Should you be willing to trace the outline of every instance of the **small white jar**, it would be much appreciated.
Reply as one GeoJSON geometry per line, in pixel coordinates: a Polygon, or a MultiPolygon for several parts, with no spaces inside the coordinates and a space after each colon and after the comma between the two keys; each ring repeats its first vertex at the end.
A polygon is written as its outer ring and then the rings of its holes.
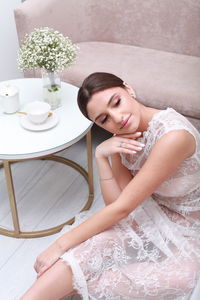
{"type": "Polygon", "coordinates": [[[10,114],[14,113],[19,110],[20,103],[19,100],[19,91],[17,87],[9,85],[5,85],[0,88],[0,95],[1,101],[3,108],[4,113],[10,114]]]}

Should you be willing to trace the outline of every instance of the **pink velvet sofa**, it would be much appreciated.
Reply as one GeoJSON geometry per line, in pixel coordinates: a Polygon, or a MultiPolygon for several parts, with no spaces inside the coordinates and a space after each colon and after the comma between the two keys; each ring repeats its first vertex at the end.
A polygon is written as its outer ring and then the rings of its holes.
{"type": "MultiPolygon", "coordinates": [[[[30,33],[34,28],[46,26],[54,28],[60,31],[78,44],[80,48],[78,58],[75,64],[63,72],[62,79],[79,87],[86,76],[95,71],[111,72],[121,77],[135,88],[138,99],[144,104],[161,109],[172,107],[189,118],[194,125],[200,130],[200,6],[199,1],[193,0],[182,1],[178,0],[151,0],[145,1],[129,0],[27,0],[14,10],[17,30],[20,44],[26,33],[30,33]]],[[[25,76],[41,76],[36,72],[30,72],[25,76]]]]}

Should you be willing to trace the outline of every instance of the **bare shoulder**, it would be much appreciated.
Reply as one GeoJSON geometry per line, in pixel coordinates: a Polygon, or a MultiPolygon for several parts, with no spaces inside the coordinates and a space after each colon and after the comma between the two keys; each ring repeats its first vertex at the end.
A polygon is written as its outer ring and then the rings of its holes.
{"type": "Polygon", "coordinates": [[[178,168],[181,163],[188,158],[195,152],[196,146],[195,138],[188,131],[184,130],[173,130],[168,133],[164,134],[157,142],[153,147],[147,160],[141,170],[145,173],[151,173],[155,178],[155,172],[159,172],[161,180],[164,180],[178,168]]]}
{"type": "Polygon", "coordinates": [[[194,137],[190,133],[185,130],[173,130],[168,133],[164,134],[156,143],[153,147],[147,159],[144,164],[139,171],[127,186],[122,197],[122,201],[118,201],[122,205],[124,209],[128,212],[132,211],[135,207],[156,191],[159,186],[172,175],[181,164],[182,162],[192,155],[195,151],[196,146],[194,137]]]}
{"type": "Polygon", "coordinates": [[[167,133],[162,136],[155,145],[154,144],[153,150],[157,150],[167,152],[165,151],[170,151],[172,154],[177,152],[181,155],[182,154],[185,159],[190,156],[193,155],[196,149],[196,142],[194,136],[186,130],[182,129],[184,130],[174,130],[167,133]]]}

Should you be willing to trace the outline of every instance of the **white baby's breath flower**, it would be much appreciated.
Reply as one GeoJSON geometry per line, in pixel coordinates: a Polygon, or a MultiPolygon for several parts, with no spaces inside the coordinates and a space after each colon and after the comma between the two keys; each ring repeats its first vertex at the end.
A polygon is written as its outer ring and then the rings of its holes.
{"type": "Polygon", "coordinates": [[[42,28],[36,28],[33,32],[26,36],[19,50],[18,57],[18,64],[20,69],[23,70],[43,68],[51,72],[58,71],[62,71],[66,67],[70,66],[74,61],[76,59],[78,47],[74,44],[72,42],[68,37],[64,37],[62,34],[55,30],[47,27],[42,28]]]}

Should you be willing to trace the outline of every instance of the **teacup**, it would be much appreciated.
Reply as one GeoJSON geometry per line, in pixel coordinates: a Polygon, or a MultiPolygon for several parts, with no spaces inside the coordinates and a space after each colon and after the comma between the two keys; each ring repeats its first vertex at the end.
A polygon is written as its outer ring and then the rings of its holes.
{"type": "Polygon", "coordinates": [[[28,119],[33,123],[35,124],[39,124],[43,123],[47,120],[49,113],[51,109],[51,107],[48,103],[41,101],[34,101],[27,104],[24,109],[27,114],[28,119]]]}

